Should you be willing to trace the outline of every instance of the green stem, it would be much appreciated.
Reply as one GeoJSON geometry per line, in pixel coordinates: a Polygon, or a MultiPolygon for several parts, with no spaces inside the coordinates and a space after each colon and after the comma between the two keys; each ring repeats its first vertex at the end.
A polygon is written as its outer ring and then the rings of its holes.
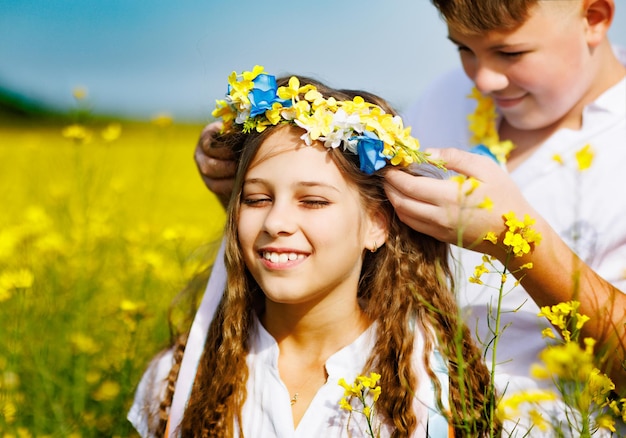
{"type": "MultiPolygon", "coordinates": [[[[490,404],[490,437],[494,437],[495,432],[494,428],[495,408],[496,410],[495,401],[495,379],[497,359],[497,349],[501,333],[500,330],[503,295],[504,286],[504,282],[501,281],[498,293],[498,297],[495,316],[495,324],[493,332],[492,355],[492,360],[490,374],[490,380],[489,397],[493,400],[490,404]]],[[[510,250],[507,255],[502,274],[500,275],[505,276],[507,273],[507,267],[510,261],[511,255],[510,250]]]]}

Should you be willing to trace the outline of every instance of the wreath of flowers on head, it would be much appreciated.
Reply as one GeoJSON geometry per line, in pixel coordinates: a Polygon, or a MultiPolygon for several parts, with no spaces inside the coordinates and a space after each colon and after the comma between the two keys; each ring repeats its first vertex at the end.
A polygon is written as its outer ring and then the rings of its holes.
{"type": "Polygon", "coordinates": [[[276,78],[266,73],[263,67],[256,65],[253,70],[238,74],[234,72],[228,77],[229,86],[225,99],[217,101],[213,116],[223,120],[222,133],[234,129],[234,125],[240,125],[245,134],[254,130],[261,132],[268,127],[283,123],[293,123],[306,131],[300,138],[309,146],[316,140],[328,148],[336,148],[340,146],[359,157],[361,171],[371,174],[389,164],[396,166],[429,163],[441,167],[440,163],[432,161],[420,148],[418,140],[410,135],[410,127],[405,128],[401,118],[385,112],[380,106],[367,102],[358,95],[351,100],[339,101],[332,97],[326,98],[311,83],[301,86],[299,78],[292,76],[287,86],[277,87],[276,78]]]}

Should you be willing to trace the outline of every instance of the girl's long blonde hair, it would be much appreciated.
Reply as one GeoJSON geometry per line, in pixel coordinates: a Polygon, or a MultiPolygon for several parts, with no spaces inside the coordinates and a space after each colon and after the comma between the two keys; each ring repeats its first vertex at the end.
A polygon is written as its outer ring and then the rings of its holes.
{"type": "MultiPolygon", "coordinates": [[[[450,411],[446,413],[455,430],[455,436],[484,436],[490,428],[485,418],[494,397],[484,392],[489,386],[489,373],[467,329],[461,321],[452,290],[452,278],[448,264],[448,246],[407,226],[399,220],[385,194],[383,183],[384,169],[370,176],[360,171],[357,156],[338,148],[327,151],[344,176],[359,189],[365,208],[384,214],[388,224],[389,236],[385,245],[373,253],[365,252],[358,292],[358,297],[367,316],[377,323],[377,341],[363,373],[375,370],[381,374],[380,386],[384,389],[377,404],[379,411],[394,429],[394,437],[409,437],[418,425],[413,406],[416,387],[431,382],[418,382],[413,368],[415,329],[424,334],[425,346],[422,356],[428,374],[435,385],[440,407],[443,411],[442,397],[449,397],[450,411]],[[435,345],[448,363],[450,382],[450,394],[442,394],[441,388],[428,360],[435,345]]],[[[237,227],[243,178],[260,145],[275,129],[301,129],[294,126],[279,125],[258,133],[230,132],[217,140],[234,151],[239,163],[226,226],[227,242],[225,260],[228,275],[226,289],[209,330],[203,354],[180,430],[182,437],[226,437],[234,435],[235,427],[243,437],[241,414],[246,398],[246,384],[248,377],[246,358],[250,348],[250,336],[255,313],[263,313],[263,293],[246,268],[238,240],[237,227]]],[[[313,83],[323,95],[341,100],[350,99],[357,94],[392,111],[382,100],[367,93],[333,90],[307,78],[300,78],[302,83],[313,83]]],[[[164,413],[168,405],[167,401],[161,406],[164,413]]],[[[285,78],[278,81],[279,85],[286,82],[285,78]]],[[[169,378],[176,379],[174,371],[169,378]]]]}

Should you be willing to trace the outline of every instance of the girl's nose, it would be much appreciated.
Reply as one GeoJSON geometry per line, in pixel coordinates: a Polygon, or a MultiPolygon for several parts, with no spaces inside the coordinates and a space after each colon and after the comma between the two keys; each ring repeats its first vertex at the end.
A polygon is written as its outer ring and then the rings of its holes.
{"type": "Polygon", "coordinates": [[[296,221],[296,214],[291,207],[291,206],[283,202],[275,201],[267,213],[263,226],[263,230],[272,236],[277,236],[283,234],[293,234],[297,228],[296,221]]]}

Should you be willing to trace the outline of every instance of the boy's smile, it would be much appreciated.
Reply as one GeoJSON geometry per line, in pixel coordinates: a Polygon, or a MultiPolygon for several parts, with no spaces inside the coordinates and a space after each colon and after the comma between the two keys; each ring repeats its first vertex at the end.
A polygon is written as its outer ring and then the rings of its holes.
{"type": "Polygon", "coordinates": [[[586,10],[583,2],[567,0],[538,1],[530,11],[529,18],[515,30],[504,32],[496,31],[478,35],[461,34],[449,26],[449,38],[458,46],[464,70],[482,93],[491,95],[508,124],[515,129],[525,131],[546,129],[555,130],[561,128],[579,129],[582,121],[582,109],[607,87],[599,80],[595,60],[598,55],[597,50],[607,49],[598,47],[599,42],[596,37],[593,11],[586,10]]]}

